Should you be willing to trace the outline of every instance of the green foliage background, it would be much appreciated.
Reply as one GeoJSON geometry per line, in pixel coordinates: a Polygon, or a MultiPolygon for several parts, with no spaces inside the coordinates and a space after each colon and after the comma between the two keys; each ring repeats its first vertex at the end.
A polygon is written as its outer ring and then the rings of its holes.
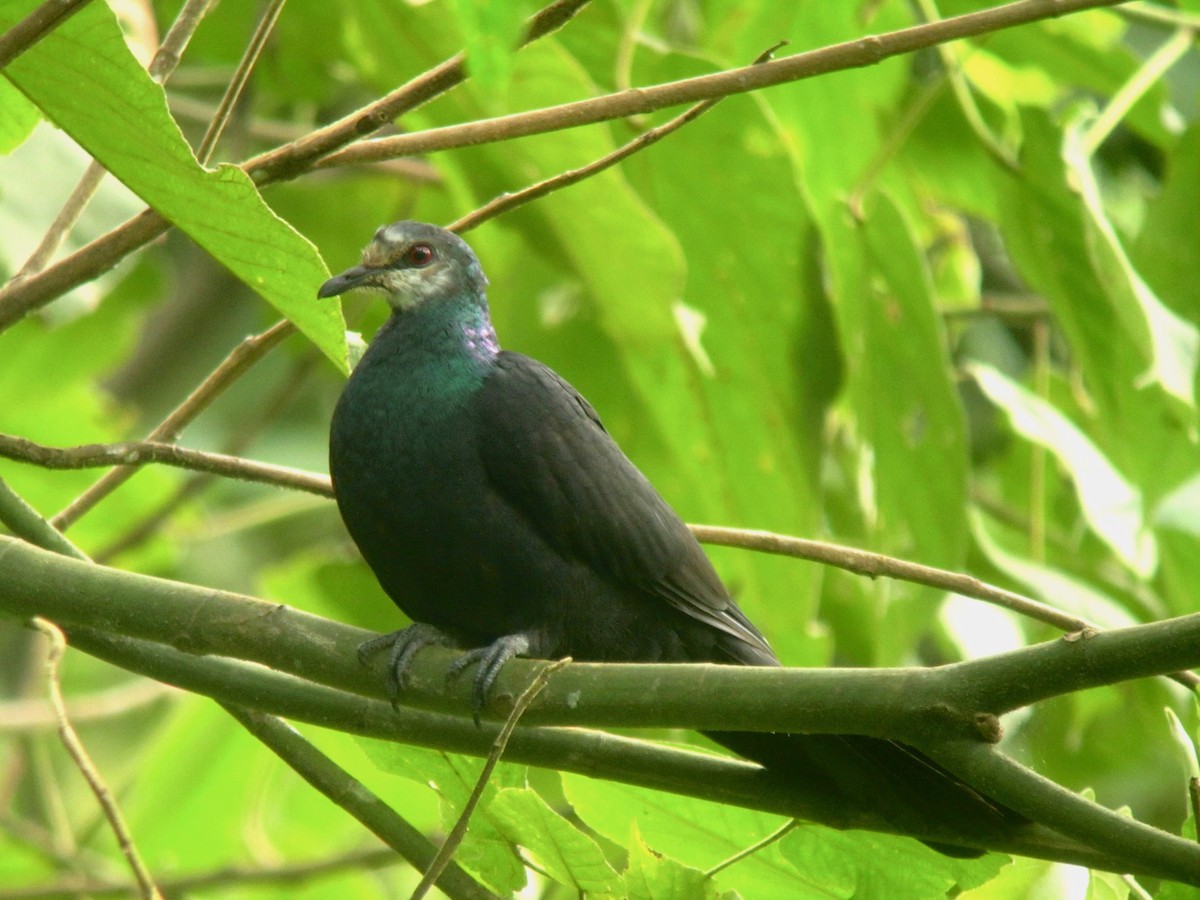
{"type": "MultiPolygon", "coordinates": [[[[1193,46],[1142,89],[1090,155],[1098,114],[1129,88],[1174,27],[1110,10],[1081,13],[726,100],[708,115],[616,168],[489,223],[468,235],[490,276],[493,313],[503,344],[549,362],[594,402],[617,440],[687,520],[825,538],[976,575],[1111,627],[1200,609],[1200,482],[1195,395],[1200,319],[1200,60],[1193,46]]],[[[303,331],[258,365],[182,436],[186,443],[323,472],[327,421],[342,382],[345,351],[337,309],[313,299],[326,270],[348,267],[378,225],[405,217],[446,224],[494,196],[590,161],[678,111],[434,154],[418,164],[331,168],[259,191],[233,166],[200,169],[189,152],[254,27],[257,4],[222,3],[204,21],[163,98],[131,57],[109,9],[95,3],[12,64],[0,84],[0,261],[11,275],[51,220],[82,168],[71,138],[178,227],[163,241],[0,336],[0,431],[58,447],[141,437],[241,340],[285,314],[303,331]]],[[[405,132],[515,112],[743,65],[783,38],[789,53],[910,26],[925,4],[703,0],[596,0],[561,32],[510,55],[494,36],[516,34],[527,4],[343,0],[287,7],[216,158],[235,162],[342,115],[467,47],[476,77],[400,121],[405,132]]],[[[804,826],[710,880],[700,874],[780,826],[779,818],[616,785],[505,767],[458,860],[501,894],[520,889],[536,859],[542,897],[587,893],[650,897],[942,896],[956,882],[974,897],[1024,896],[1049,865],[950,862],[911,841],[804,826]]],[[[156,876],[332,857],[372,841],[203,697],[167,695],[79,725],[156,876]]],[[[114,566],[258,595],[382,631],[402,622],[351,548],[332,503],[252,485],[209,483],[135,544],[123,539],[192,477],[160,468],[144,470],[68,532],[83,549],[114,566]]],[[[740,603],[790,665],[934,663],[1056,637],[1052,629],[900,581],[864,579],[803,562],[716,548],[711,554],[740,603]]],[[[1175,832],[1184,818],[1183,766],[1161,710],[1171,706],[1195,735],[1196,709],[1162,682],[1139,682],[1052,700],[1009,721],[1006,749],[1051,778],[1175,832]]],[[[81,871],[99,879],[128,877],[91,798],[48,730],[0,724],[0,891],[81,871]]],[[[480,763],[306,728],[303,733],[430,834],[447,825],[480,763]]],[[[405,895],[417,876],[403,867],[341,871],[296,887],[230,885],[208,893],[227,897],[405,895]]],[[[1,462],[0,478],[48,517],[98,476],[1,462]]],[[[8,709],[39,692],[38,645],[16,622],[3,623],[0,675],[8,709]]],[[[72,653],[65,686],[85,709],[107,690],[128,691],[133,676],[72,653]]],[[[94,238],[142,207],[110,181],[75,234],[94,238]]],[[[349,300],[350,327],[369,334],[383,317],[378,304],[349,300]]],[[[34,4],[3,0],[0,23],[6,29],[34,4]]],[[[976,0],[942,0],[943,17],[986,7],[976,0]]],[[[1096,876],[1092,891],[1125,889],[1109,876],[1096,876]]],[[[154,9],[164,30],[176,3],[154,9]]]]}

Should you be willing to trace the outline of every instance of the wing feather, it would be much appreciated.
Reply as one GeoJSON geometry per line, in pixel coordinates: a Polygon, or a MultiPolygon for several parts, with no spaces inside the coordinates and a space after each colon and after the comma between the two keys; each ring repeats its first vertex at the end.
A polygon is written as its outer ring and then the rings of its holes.
{"type": "Polygon", "coordinates": [[[581,560],[603,575],[652,593],[683,612],[746,643],[754,659],[768,665],[775,658],[764,638],[735,604],[689,529],[609,436],[594,409],[569,383],[543,364],[519,354],[503,352],[476,397],[480,426],[480,454],[491,485],[514,507],[519,509],[558,552],[581,560]]]}

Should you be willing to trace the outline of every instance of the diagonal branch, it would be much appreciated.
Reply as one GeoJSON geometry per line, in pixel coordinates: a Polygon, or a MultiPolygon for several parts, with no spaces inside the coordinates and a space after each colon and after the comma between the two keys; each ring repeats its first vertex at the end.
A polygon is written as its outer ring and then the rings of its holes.
{"type": "MultiPolygon", "coordinates": [[[[480,756],[486,755],[499,726],[487,722],[477,729],[469,719],[393,708],[386,700],[368,700],[255,666],[216,657],[200,658],[147,642],[80,629],[71,630],[72,644],[114,664],[223,701],[242,702],[242,697],[275,714],[364,736],[480,756]]],[[[575,728],[523,727],[512,735],[507,755],[514,761],[588,775],[821,822],[836,828],[861,827],[890,832],[891,826],[872,817],[849,818],[844,805],[823,802],[819,786],[809,794],[795,778],[783,782],[751,763],[575,728]]],[[[1101,853],[1034,824],[990,848],[1103,869],[1156,875],[1187,883],[1200,883],[1200,848],[1174,836],[1152,831],[1154,850],[1149,860],[1101,853]]],[[[953,841],[963,845],[965,835],[956,831],[953,841]]],[[[1002,761],[1017,773],[1025,771],[1009,761],[1002,761]]],[[[935,839],[939,836],[925,831],[918,836],[935,839]]]]}
{"type": "MultiPolygon", "coordinates": [[[[1069,634],[1090,636],[1102,631],[1096,625],[1033,599],[987,583],[969,575],[932,567],[852,547],[763,531],[702,525],[689,526],[700,542],[740,548],[818,562],[872,578],[884,576],[941,589],[996,605],[1059,628],[1069,634]]],[[[153,441],[84,445],[68,448],[51,447],[0,432],[0,456],[53,469],[75,469],[119,464],[127,468],[115,470],[110,476],[143,464],[157,463],[332,497],[332,485],[327,476],[227,455],[200,451],[153,441]]],[[[1192,690],[1200,684],[1200,676],[1185,669],[1198,663],[1184,663],[1179,672],[1160,672],[1192,690]]]]}
{"type": "MultiPolygon", "coordinates": [[[[384,97],[296,141],[248,160],[241,167],[261,185],[293,178],[308,170],[316,159],[382,127],[407,112],[460,84],[466,77],[465,61],[460,54],[427,71],[384,97]]],[[[42,272],[0,289],[0,331],[66,292],[116,266],[121,259],[165,233],[172,225],[152,208],[146,210],[42,272]]],[[[535,41],[563,25],[590,0],[555,0],[532,17],[524,43],[535,41]]]]}
{"type": "Polygon", "coordinates": [[[92,0],[46,0],[6,32],[0,36],[0,69],[4,68],[18,56],[30,48],[65,20],[88,4],[92,0]]]}
{"type": "MultiPolygon", "coordinates": [[[[435,857],[435,848],[422,833],[281,719],[263,712],[223,701],[224,709],[262,743],[278,756],[311,786],[351,815],[418,870],[425,868],[435,857]]],[[[450,897],[480,900],[495,897],[457,865],[448,860],[436,877],[437,885],[450,897]]]]}
{"type": "MultiPolygon", "coordinates": [[[[282,341],[297,330],[289,321],[283,320],[261,333],[244,339],[190,395],[151,431],[146,440],[147,444],[174,443],[182,429],[199,415],[259,360],[282,341]]],[[[132,465],[124,465],[109,472],[96,482],[53,519],[54,527],[65,530],[99,502],[131,477],[136,470],[132,465]]],[[[147,453],[154,454],[154,449],[146,449],[147,453]]]]}
{"type": "Polygon", "coordinates": [[[1082,10],[1115,5],[1124,0],[1017,0],[1013,3],[877,35],[872,35],[759,64],[530,111],[363,142],[322,159],[321,167],[349,165],[507,140],[652,112],[663,108],[757,90],[841,70],[872,65],[888,58],[948,42],[1082,10]]]}

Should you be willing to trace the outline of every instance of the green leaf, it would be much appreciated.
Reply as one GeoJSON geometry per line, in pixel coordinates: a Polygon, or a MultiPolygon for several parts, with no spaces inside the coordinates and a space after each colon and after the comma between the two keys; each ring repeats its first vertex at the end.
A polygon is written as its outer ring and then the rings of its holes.
{"type": "MultiPolygon", "coordinates": [[[[316,302],[315,290],[329,274],[314,246],[270,210],[247,175],[232,165],[206,170],[198,164],[167,108],[164,93],[130,54],[112,11],[104,4],[90,4],[16,59],[3,74],[50,119],[73,138],[142,199],[187,234],[268,301],[305,333],[343,372],[347,371],[343,323],[337,305],[316,302]]],[[[0,26],[10,27],[32,4],[9,4],[0,9],[0,26]]]]}
{"type": "MultiPolygon", "coordinates": [[[[563,772],[564,792],[575,811],[588,826],[615,843],[626,844],[634,828],[650,847],[687,867],[706,870],[742,851],[778,829],[786,820],[781,817],[617,783],[607,783],[563,772]]],[[[813,892],[813,885],[820,882],[819,876],[796,872],[773,844],[742,860],[715,876],[717,885],[724,888],[735,888],[745,897],[822,896],[813,892]]]]}
{"type": "Polygon", "coordinates": [[[1151,575],[1157,564],[1157,551],[1154,538],[1144,519],[1142,492],[1118,471],[1094,443],[1060,412],[1045,401],[1009,379],[997,370],[982,363],[974,363],[968,369],[991,401],[1005,411],[1015,429],[1027,439],[1048,449],[1072,477],[1083,514],[1092,530],[1110,547],[1130,570],[1142,576],[1151,575]]]}
{"type": "Polygon", "coordinates": [[[1134,265],[1159,298],[1177,314],[1193,323],[1200,321],[1200,267],[1195,265],[1196,235],[1200,233],[1200,167],[1194,163],[1200,156],[1200,124],[1193,124],[1171,150],[1166,159],[1166,172],[1157,194],[1147,200],[1144,222],[1130,249],[1134,265]]]}
{"type": "Polygon", "coordinates": [[[620,879],[604,857],[604,853],[596,842],[555,811],[534,790],[509,788],[498,792],[488,807],[488,818],[509,841],[527,849],[552,878],[576,891],[592,894],[613,894],[619,891],[620,879]]]}
{"type": "Polygon", "coordinates": [[[635,825],[630,836],[628,865],[624,875],[625,895],[632,900],[715,900],[718,894],[715,884],[704,872],[684,865],[649,848],[643,841],[635,825]]]}
{"type": "Polygon", "coordinates": [[[1200,356],[1200,330],[1176,314],[1162,302],[1134,267],[1105,211],[1086,143],[1086,117],[1080,116],[1065,130],[1063,154],[1070,174],[1081,195],[1087,215],[1086,220],[1088,245],[1099,282],[1105,289],[1125,333],[1134,340],[1149,367],[1141,382],[1156,384],[1195,414],[1195,382],[1200,356]]]}
{"type": "Polygon", "coordinates": [[[847,832],[815,827],[799,827],[789,832],[780,842],[783,855],[801,872],[821,881],[823,891],[832,896],[869,900],[885,900],[902,897],[943,897],[954,886],[972,887],[992,878],[1009,859],[1001,854],[990,854],[971,860],[952,859],[912,839],[867,832],[847,832]]]}
{"type": "Polygon", "coordinates": [[[470,76],[477,81],[480,91],[501,99],[507,90],[512,70],[513,53],[522,34],[526,17],[532,6],[525,0],[453,0],[452,4],[462,34],[470,76]]]}
{"type": "Polygon", "coordinates": [[[1115,628],[1138,624],[1138,620],[1111,596],[1051,565],[1024,557],[1005,549],[997,537],[992,534],[983,516],[974,509],[970,516],[971,532],[981,551],[994,566],[1038,598],[1054,607],[1096,623],[1102,628],[1115,628]]]}
{"type": "MultiPolygon", "coordinates": [[[[412,746],[362,738],[359,742],[375,764],[385,771],[425,784],[443,799],[443,820],[447,830],[454,824],[474,788],[484,761],[455,754],[412,746]]],[[[465,839],[456,852],[455,860],[503,893],[520,891],[526,883],[525,868],[510,842],[490,816],[489,807],[502,786],[524,786],[524,767],[500,764],[483,790],[482,798],[476,808],[465,839]]]]}
{"type": "Polygon", "coordinates": [[[997,170],[996,192],[1000,206],[1000,224],[1006,250],[1028,286],[1045,297],[1069,348],[1071,364],[1079,368],[1097,445],[1151,498],[1170,489],[1195,472],[1195,448],[1180,402],[1163,390],[1139,388],[1149,361],[1136,341],[1123,339],[1123,325],[1094,266],[1087,212],[1063,161],[1064,135],[1045,115],[1027,111],[1022,123],[1024,134],[1020,174],[997,170]]]}
{"type": "Polygon", "coordinates": [[[1162,498],[1154,508],[1152,515],[1152,521],[1156,527],[1171,528],[1196,536],[1200,536],[1200,473],[1186,481],[1162,498]]]}
{"type": "Polygon", "coordinates": [[[22,95],[10,82],[0,79],[0,154],[7,154],[22,143],[29,135],[41,118],[39,110],[22,95]]]}
{"type": "Polygon", "coordinates": [[[952,382],[944,335],[935,309],[929,276],[909,228],[898,208],[888,197],[882,195],[861,230],[862,251],[869,275],[861,301],[855,304],[845,297],[845,326],[856,343],[857,358],[851,365],[851,387],[864,439],[873,457],[873,473],[881,516],[894,532],[908,531],[915,557],[935,565],[960,566],[966,549],[965,505],[967,461],[965,423],[952,382]],[[920,490],[913,490],[912,472],[921,472],[920,490]]]}

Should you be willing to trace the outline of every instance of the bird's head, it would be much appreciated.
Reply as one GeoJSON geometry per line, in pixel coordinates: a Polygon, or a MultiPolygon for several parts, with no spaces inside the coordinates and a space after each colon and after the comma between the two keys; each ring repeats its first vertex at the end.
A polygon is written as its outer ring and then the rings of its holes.
{"type": "Polygon", "coordinates": [[[318,291],[318,298],[326,298],[360,288],[376,289],[385,292],[389,303],[397,313],[412,310],[432,300],[467,297],[482,299],[487,280],[473,251],[460,237],[440,227],[415,221],[401,221],[380,228],[362,253],[362,262],[325,282],[318,291]]]}

